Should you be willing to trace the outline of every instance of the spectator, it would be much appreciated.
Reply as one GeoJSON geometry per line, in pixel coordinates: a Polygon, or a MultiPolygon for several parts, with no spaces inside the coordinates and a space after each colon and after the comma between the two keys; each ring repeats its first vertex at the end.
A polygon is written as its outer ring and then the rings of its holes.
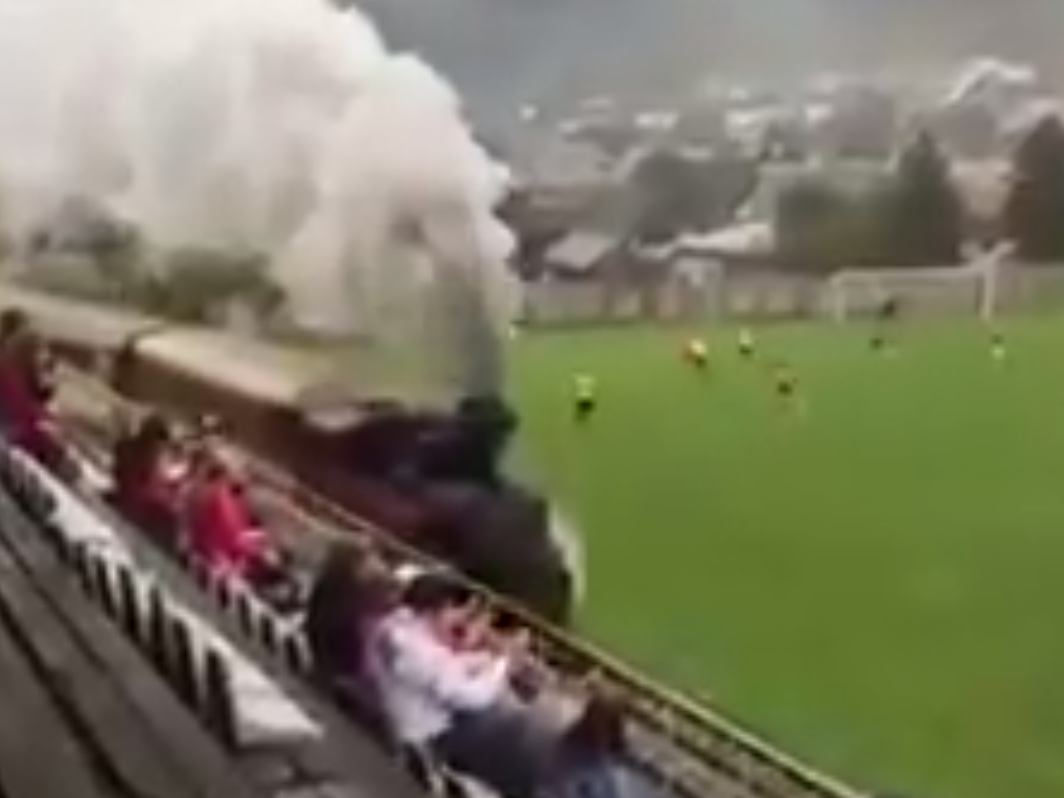
{"type": "Polygon", "coordinates": [[[192,552],[213,570],[247,578],[264,551],[266,542],[262,532],[256,528],[242,499],[240,491],[224,463],[209,450],[200,450],[193,455],[187,524],[188,542],[192,552]]]}
{"type": "Polygon", "coordinates": [[[371,632],[382,617],[394,607],[398,594],[395,581],[385,565],[374,552],[349,543],[340,543],[331,549],[311,589],[304,619],[305,630],[316,670],[348,712],[356,716],[368,727],[386,735],[387,727],[373,683],[367,672],[367,650],[371,632]]]}
{"type": "Polygon", "coordinates": [[[626,763],[630,759],[625,735],[623,711],[617,702],[602,696],[594,696],[588,702],[581,716],[571,727],[563,737],[557,751],[551,777],[544,793],[545,798],[648,798],[656,793],[650,783],[638,776],[626,763]]]}
{"type": "Polygon", "coordinates": [[[0,414],[8,439],[62,478],[72,480],[78,476],[75,465],[60,440],[52,419],[48,404],[51,397],[51,380],[42,343],[34,333],[25,317],[14,313],[0,319],[0,414]]]}
{"type": "Polygon", "coordinates": [[[28,317],[19,310],[8,309],[0,313],[0,421],[9,434],[13,432],[12,428],[17,422],[20,415],[20,406],[21,395],[17,388],[19,349],[21,342],[30,332],[30,323],[28,317]]]}
{"type": "Polygon", "coordinates": [[[154,539],[167,550],[176,553],[178,546],[179,515],[178,510],[178,480],[173,477],[173,436],[168,423],[159,415],[149,415],[133,432],[119,439],[114,447],[113,466],[113,499],[116,509],[127,519],[154,539]]]}
{"type": "Polygon", "coordinates": [[[374,638],[370,666],[390,728],[399,743],[427,752],[456,770],[470,775],[510,798],[533,795],[543,775],[541,749],[531,726],[512,690],[510,680],[527,653],[527,638],[517,635],[495,641],[494,650],[454,645],[469,620],[473,606],[466,592],[438,574],[418,576],[408,587],[404,605],[383,619],[374,638]]]}
{"type": "Polygon", "coordinates": [[[209,414],[197,417],[189,430],[186,444],[190,449],[208,451],[224,465],[232,477],[232,485],[238,492],[244,488],[243,479],[247,476],[248,470],[247,464],[230,438],[230,429],[220,417],[209,414]]]}
{"type": "Polygon", "coordinates": [[[315,581],[308,601],[304,623],[315,664],[320,673],[329,680],[364,678],[366,644],[370,630],[393,606],[395,595],[394,585],[384,563],[371,551],[350,543],[339,543],[332,547],[315,581]]]}
{"type": "Polygon", "coordinates": [[[215,576],[232,577],[244,580],[277,609],[286,611],[294,608],[299,602],[299,585],[293,577],[285,553],[273,546],[255,520],[248,506],[246,492],[227,466],[212,450],[201,449],[193,452],[185,524],[189,549],[215,576]]]}
{"type": "Polygon", "coordinates": [[[56,375],[58,364],[51,350],[33,332],[31,321],[25,313],[16,309],[10,309],[0,314],[0,351],[10,345],[12,353],[21,346],[29,345],[30,349],[28,368],[32,390],[41,401],[46,403],[52,400],[55,391],[56,375]]]}
{"type": "Polygon", "coordinates": [[[58,390],[59,372],[60,364],[57,356],[50,346],[41,340],[37,338],[37,347],[33,355],[34,361],[31,373],[33,377],[32,386],[35,394],[40,402],[47,404],[53,401],[58,390]]]}

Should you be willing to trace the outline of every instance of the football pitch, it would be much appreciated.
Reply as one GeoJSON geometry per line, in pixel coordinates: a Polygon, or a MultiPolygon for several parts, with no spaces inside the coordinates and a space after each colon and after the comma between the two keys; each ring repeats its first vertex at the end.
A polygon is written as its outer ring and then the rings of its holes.
{"type": "Polygon", "coordinates": [[[584,532],[591,580],[582,625],[593,638],[663,679],[716,704],[767,739],[861,788],[941,798],[1059,798],[1064,788],[1064,317],[1002,324],[1009,356],[1003,364],[991,359],[986,332],[975,321],[904,325],[894,358],[871,352],[867,327],[800,325],[758,329],[758,363],[745,362],[736,352],[736,330],[626,330],[526,334],[514,343],[514,384],[524,418],[522,464],[534,480],[551,491],[584,532]],[[574,426],[571,411],[573,377],[593,373],[599,384],[600,411],[587,427],[574,426]],[[802,407],[783,405],[775,394],[771,363],[784,357],[799,381],[802,407]],[[710,349],[709,370],[701,376],[681,362],[681,348],[690,334],[703,336],[710,349]]]}

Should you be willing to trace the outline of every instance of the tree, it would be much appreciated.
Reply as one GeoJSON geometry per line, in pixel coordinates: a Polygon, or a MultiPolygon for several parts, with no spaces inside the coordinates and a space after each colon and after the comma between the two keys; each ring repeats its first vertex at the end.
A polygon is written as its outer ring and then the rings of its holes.
{"type": "Polygon", "coordinates": [[[884,259],[881,231],[883,218],[881,191],[873,190],[861,195],[854,196],[821,180],[809,179],[798,183],[780,194],[775,213],[776,249],[779,260],[788,268],[811,272],[824,272],[881,265],[884,259]]]}
{"type": "Polygon", "coordinates": [[[1018,256],[1026,260],[1036,262],[1061,261],[1064,257],[1064,125],[1059,117],[1051,115],[1035,125],[1017,147],[1013,157],[1011,187],[1003,209],[1002,226],[1008,237],[1015,242],[1018,256]]]}
{"type": "Polygon", "coordinates": [[[266,259],[258,253],[185,246],[160,253],[161,265],[158,274],[146,277],[139,287],[141,303],[166,317],[195,322],[208,322],[233,301],[240,300],[266,312],[276,300],[276,289],[268,280],[266,259]]]}
{"type": "Polygon", "coordinates": [[[962,201],[952,179],[950,165],[931,135],[923,132],[901,154],[896,165],[884,233],[886,242],[896,267],[927,267],[951,265],[960,260],[964,234],[965,213],[962,201]]]}
{"type": "Polygon", "coordinates": [[[680,152],[665,150],[647,155],[634,169],[632,181],[639,194],[633,214],[634,238],[647,242],[665,241],[684,230],[709,229],[728,223],[756,186],[757,169],[755,164],[747,160],[693,157],[680,152]]]}

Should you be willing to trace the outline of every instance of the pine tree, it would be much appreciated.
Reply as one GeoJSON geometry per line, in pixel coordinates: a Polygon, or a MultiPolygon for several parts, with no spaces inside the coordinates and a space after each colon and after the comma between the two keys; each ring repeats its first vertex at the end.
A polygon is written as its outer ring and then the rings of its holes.
{"type": "Polygon", "coordinates": [[[1030,262],[1064,261],[1064,124],[1058,116],[1052,115],[1045,118],[1032,128],[1016,149],[1013,158],[1011,187],[1003,211],[1002,226],[1006,234],[1016,244],[1018,256],[1030,262]]]}
{"type": "Polygon", "coordinates": [[[884,233],[897,267],[922,267],[947,266],[960,261],[964,232],[964,213],[962,201],[951,178],[950,164],[931,135],[923,132],[900,155],[895,169],[892,201],[889,203],[884,233]]]}

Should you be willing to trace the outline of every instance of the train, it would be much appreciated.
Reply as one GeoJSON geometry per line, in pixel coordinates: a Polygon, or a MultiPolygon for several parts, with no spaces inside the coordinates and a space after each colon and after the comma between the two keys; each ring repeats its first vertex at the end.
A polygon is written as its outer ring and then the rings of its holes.
{"type": "Polygon", "coordinates": [[[514,600],[553,623],[569,624],[581,578],[570,541],[562,539],[546,496],[507,476],[500,465],[519,421],[507,405],[496,397],[470,397],[442,410],[414,406],[397,399],[360,394],[348,363],[331,362],[325,353],[259,340],[222,330],[176,323],[136,312],[69,299],[8,284],[0,287],[0,310],[18,309],[25,312],[58,358],[91,373],[121,396],[190,420],[208,415],[218,419],[244,448],[294,480],[430,556],[448,563],[473,579],[514,600]]]}

